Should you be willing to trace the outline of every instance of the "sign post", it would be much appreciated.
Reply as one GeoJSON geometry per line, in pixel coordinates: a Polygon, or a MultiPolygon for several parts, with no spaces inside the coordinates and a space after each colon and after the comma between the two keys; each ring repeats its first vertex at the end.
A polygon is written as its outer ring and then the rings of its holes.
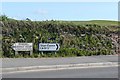
{"type": "Polygon", "coordinates": [[[12,45],[12,47],[15,51],[15,55],[19,54],[18,53],[18,51],[30,51],[30,55],[32,55],[33,51],[33,43],[16,43],[12,45]]]}
{"type": "Polygon", "coordinates": [[[15,55],[18,55],[18,51],[15,51],[15,55]]]}
{"type": "Polygon", "coordinates": [[[41,52],[46,51],[58,51],[60,47],[58,43],[39,43],[39,51],[43,51],[41,52]]]}

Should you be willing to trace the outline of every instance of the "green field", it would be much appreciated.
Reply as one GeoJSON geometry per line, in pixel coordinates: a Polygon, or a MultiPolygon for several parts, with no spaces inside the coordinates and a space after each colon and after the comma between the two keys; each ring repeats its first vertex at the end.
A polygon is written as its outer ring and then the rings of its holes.
{"type": "Polygon", "coordinates": [[[62,23],[71,23],[77,25],[81,25],[92,24],[90,25],[94,24],[102,26],[109,26],[109,29],[112,31],[117,31],[118,29],[117,25],[118,26],[119,26],[119,22],[118,21],[106,20],[91,20],[89,21],[59,21],[62,23]]]}
{"type": "Polygon", "coordinates": [[[72,21],[75,22],[77,24],[92,24],[105,25],[118,25],[118,22],[116,21],[103,20],[93,20],[89,21],[72,21]]]}
{"type": "Polygon", "coordinates": [[[106,20],[90,20],[88,21],[60,21],[62,22],[66,22],[71,23],[71,22],[75,24],[81,25],[82,24],[92,24],[105,25],[106,26],[107,25],[112,26],[110,25],[117,26],[118,25],[118,21],[106,20]]]}

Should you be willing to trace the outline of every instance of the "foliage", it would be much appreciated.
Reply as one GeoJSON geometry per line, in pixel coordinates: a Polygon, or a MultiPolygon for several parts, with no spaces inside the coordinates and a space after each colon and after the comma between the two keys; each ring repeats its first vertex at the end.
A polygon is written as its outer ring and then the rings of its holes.
{"type": "MultiPolygon", "coordinates": [[[[103,25],[97,24],[92,21],[92,23],[87,23],[87,24],[79,22],[65,21],[53,21],[55,20],[47,21],[32,21],[28,18],[25,20],[17,20],[11,19],[4,15],[0,17],[2,20],[2,36],[3,36],[2,40],[2,44],[3,56],[6,57],[14,57],[14,52],[12,48],[11,47],[13,43],[18,42],[30,42],[34,43],[34,47],[33,45],[34,50],[34,54],[30,56],[25,56],[21,55],[21,56],[18,55],[17,57],[57,57],[62,56],[60,57],[73,56],[87,56],[96,55],[100,55],[113,54],[111,53],[112,47],[112,41],[106,36],[108,35],[112,32],[116,32],[110,29],[111,27],[114,28],[118,27],[115,25],[103,25]],[[41,43],[39,42],[46,43],[44,42],[51,43],[59,43],[61,48],[60,49],[55,55],[55,52],[44,52],[44,55],[38,53],[40,53],[38,50],[38,43],[41,43]]],[[[117,29],[113,29],[115,30],[117,29]]],[[[25,53],[24,51],[23,53],[25,53]]]]}

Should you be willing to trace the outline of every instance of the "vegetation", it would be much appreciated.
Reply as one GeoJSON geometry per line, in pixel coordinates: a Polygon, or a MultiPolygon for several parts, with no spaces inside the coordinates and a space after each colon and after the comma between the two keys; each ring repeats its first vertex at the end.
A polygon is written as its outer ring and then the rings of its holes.
{"type": "Polygon", "coordinates": [[[112,43],[111,39],[107,37],[110,33],[112,33],[117,32],[117,28],[118,28],[117,22],[113,21],[83,21],[57,21],[53,20],[49,21],[48,20],[44,21],[31,21],[31,20],[27,18],[26,20],[16,20],[6,17],[8,16],[2,15],[4,16],[0,16],[0,19],[3,21],[0,23],[2,26],[2,48],[3,54],[2,52],[0,53],[4,55],[2,56],[5,57],[58,57],[77,56],[82,56],[101,55],[105,55],[112,54],[112,43]],[[34,51],[33,55],[29,56],[27,55],[23,55],[23,53],[28,53],[26,52],[19,52],[22,54],[15,56],[14,55],[14,51],[11,47],[13,43],[17,43],[15,42],[32,42],[34,45],[34,51]],[[44,52],[44,54],[40,54],[42,53],[38,51],[38,43],[41,43],[39,42],[44,43],[59,43],[60,45],[60,50],[56,52],[44,52]],[[106,24],[104,23],[106,22],[106,24]]]}

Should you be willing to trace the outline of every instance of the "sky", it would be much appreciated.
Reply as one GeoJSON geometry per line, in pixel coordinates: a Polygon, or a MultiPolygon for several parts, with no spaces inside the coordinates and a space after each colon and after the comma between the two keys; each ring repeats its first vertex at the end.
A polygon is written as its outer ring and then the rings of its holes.
{"type": "Polygon", "coordinates": [[[8,17],[16,19],[23,20],[27,18],[31,19],[32,20],[42,21],[43,20],[59,20],[76,21],[93,20],[113,20],[117,21],[118,19],[118,3],[116,2],[2,2],[2,8],[0,8],[2,12],[1,11],[2,16],[3,14],[8,16],[8,17]]]}

